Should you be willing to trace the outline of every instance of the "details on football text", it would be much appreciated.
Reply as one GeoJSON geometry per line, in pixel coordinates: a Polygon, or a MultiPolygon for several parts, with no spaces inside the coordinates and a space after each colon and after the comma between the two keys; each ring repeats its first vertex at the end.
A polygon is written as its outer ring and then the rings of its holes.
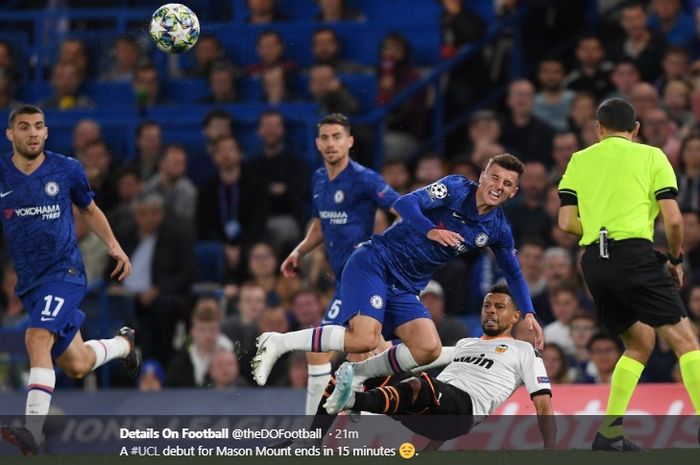
{"type": "Polygon", "coordinates": [[[197,457],[217,456],[246,457],[258,456],[267,457],[318,457],[322,456],[391,457],[399,455],[399,448],[379,446],[372,447],[361,445],[356,446],[342,445],[333,446],[323,445],[326,439],[344,440],[349,439],[360,440],[360,432],[343,428],[333,428],[324,436],[321,428],[309,430],[301,428],[297,429],[273,428],[232,428],[228,427],[195,429],[184,428],[151,428],[139,429],[121,427],[119,431],[120,447],[118,452],[119,456],[174,456],[197,457]]]}

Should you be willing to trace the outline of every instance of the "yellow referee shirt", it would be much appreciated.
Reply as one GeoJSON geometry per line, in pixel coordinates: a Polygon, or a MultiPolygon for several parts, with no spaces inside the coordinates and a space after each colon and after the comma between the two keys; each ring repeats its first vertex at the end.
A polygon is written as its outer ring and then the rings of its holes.
{"type": "Polygon", "coordinates": [[[609,238],[617,240],[641,238],[653,241],[654,221],[659,212],[658,199],[673,198],[678,194],[676,177],[670,162],[660,149],[647,145],[634,142],[619,136],[612,136],[574,154],[559,185],[559,193],[563,205],[577,205],[584,233],[579,244],[585,246],[598,241],[600,228],[606,226],[609,238]]]}

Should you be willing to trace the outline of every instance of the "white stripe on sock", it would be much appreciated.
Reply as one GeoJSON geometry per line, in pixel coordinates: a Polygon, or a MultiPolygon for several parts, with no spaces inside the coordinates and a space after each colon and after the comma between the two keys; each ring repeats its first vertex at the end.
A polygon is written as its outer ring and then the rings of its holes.
{"type": "Polygon", "coordinates": [[[33,435],[37,444],[41,442],[43,426],[45,418],[49,411],[52,395],[47,390],[53,391],[55,384],[55,373],[53,369],[37,367],[30,368],[28,382],[28,386],[36,385],[40,388],[33,388],[28,390],[25,411],[25,426],[33,435]],[[40,389],[42,387],[46,388],[46,390],[40,389]]]}

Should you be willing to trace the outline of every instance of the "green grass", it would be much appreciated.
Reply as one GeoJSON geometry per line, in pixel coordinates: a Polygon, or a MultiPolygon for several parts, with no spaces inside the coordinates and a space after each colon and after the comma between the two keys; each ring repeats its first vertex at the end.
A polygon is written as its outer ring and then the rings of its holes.
{"type": "Polygon", "coordinates": [[[132,456],[126,457],[99,455],[49,455],[26,458],[14,456],[10,457],[0,457],[0,463],[7,465],[21,464],[74,465],[137,465],[166,464],[180,465],[200,463],[209,464],[243,465],[252,464],[308,465],[325,464],[340,465],[361,464],[460,465],[477,465],[481,464],[508,465],[651,465],[661,464],[682,465],[700,465],[700,449],[666,449],[640,453],[595,452],[584,450],[554,451],[487,451],[433,452],[419,453],[411,459],[403,459],[397,455],[396,457],[283,457],[142,457],[132,456]]]}

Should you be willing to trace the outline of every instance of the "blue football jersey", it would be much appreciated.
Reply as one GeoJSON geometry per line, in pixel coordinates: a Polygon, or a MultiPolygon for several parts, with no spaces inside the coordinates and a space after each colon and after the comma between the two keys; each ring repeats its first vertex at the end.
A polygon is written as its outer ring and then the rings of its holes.
{"type": "Polygon", "coordinates": [[[378,173],[350,160],[348,166],[333,180],[329,182],[327,170],[324,166],[315,172],[312,180],[313,198],[313,216],[319,218],[329,260],[337,280],[340,280],[342,270],[348,258],[358,244],[366,240],[372,235],[377,206],[389,210],[400,195],[388,185],[378,173]]]}
{"type": "Polygon", "coordinates": [[[62,281],[86,284],[84,267],[78,247],[72,210],[72,203],[83,209],[92,202],[94,196],[81,165],[78,161],[55,153],[45,151],[46,159],[32,174],[26,175],[17,169],[11,160],[12,154],[6,154],[0,158],[0,206],[3,212],[2,222],[5,236],[18,278],[16,293],[22,295],[41,284],[52,281],[62,281]]]}
{"type": "Polygon", "coordinates": [[[459,247],[445,247],[430,239],[406,218],[395,224],[380,235],[371,236],[371,245],[377,247],[390,273],[403,288],[417,294],[425,287],[433,274],[439,267],[461,254],[488,247],[493,251],[505,277],[518,308],[525,312],[533,312],[532,303],[520,267],[510,226],[500,206],[482,216],[477,212],[475,195],[478,185],[462,176],[450,175],[424,188],[419,189],[402,197],[395,207],[402,215],[401,202],[408,201],[418,205],[423,215],[437,227],[459,233],[465,240],[459,247]]]}

